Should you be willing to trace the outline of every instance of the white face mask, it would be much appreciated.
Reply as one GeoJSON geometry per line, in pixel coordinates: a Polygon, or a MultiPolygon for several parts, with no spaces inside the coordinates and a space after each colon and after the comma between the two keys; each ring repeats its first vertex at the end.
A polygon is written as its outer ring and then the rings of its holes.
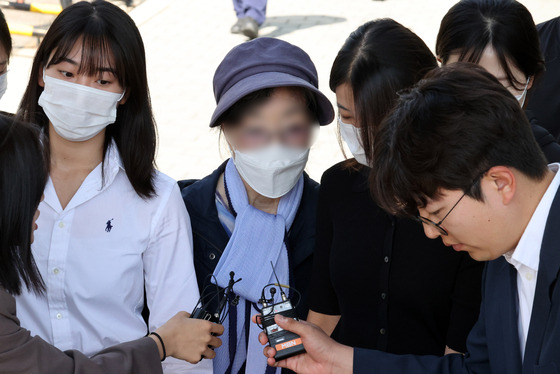
{"type": "Polygon", "coordinates": [[[119,94],[89,87],[79,84],[68,82],[48,76],[43,72],[44,89],[39,99],[38,103],[43,109],[58,135],[69,141],[85,141],[91,139],[109,125],[115,122],[118,102],[122,99],[125,93],[119,94]]]}
{"type": "Polygon", "coordinates": [[[523,107],[525,100],[529,82],[530,82],[530,76],[527,80],[526,84],[522,93],[518,95],[514,95],[518,102],[520,102],[521,107],[523,107]]]}
{"type": "Polygon", "coordinates": [[[7,72],[6,72],[1,75],[0,76],[0,99],[2,98],[5,93],[7,89],[7,83],[8,85],[7,78],[7,72]]]}
{"type": "Polygon", "coordinates": [[[302,174],[307,162],[309,154],[309,148],[293,148],[278,144],[272,144],[272,145],[255,150],[243,152],[234,149],[234,163],[241,177],[258,193],[269,198],[278,198],[288,193],[296,184],[302,174]]]}
{"type": "Polygon", "coordinates": [[[365,166],[369,166],[366,158],[365,151],[361,143],[361,139],[359,129],[352,125],[343,123],[339,115],[338,119],[340,130],[341,136],[347,145],[352,154],[355,158],[357,162],[365,166]]]}

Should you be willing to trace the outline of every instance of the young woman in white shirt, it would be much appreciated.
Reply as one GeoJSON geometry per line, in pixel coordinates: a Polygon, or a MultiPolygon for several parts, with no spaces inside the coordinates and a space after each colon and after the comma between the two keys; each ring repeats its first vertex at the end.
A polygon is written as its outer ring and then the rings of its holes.
{"type": "MultiPolygon", "coordinates": [[[[155,170],[156,128],[152,113],[147,82],[145,53],[141,37],[132,19],[122,9],[103,1],[77,3],[66,9],[56,18],[39,47],[33,63],[30,80],[17,114],[26,121],[38,124],[43,130],[43,142],[50,158],[50,175],[45,189],[33,252],[47,291],[44,297],[25,291],[17,299],[18,316],[24,326],[62,350],[77,349],[89,355],[109,346],[141,337],[152,331],[180,310],[192,310],[199,297],[193,262],[190,221],[175,181],[155,170]],[[150,312],[147,326],[141,314],[146,300],[150,312]]],[[[183,372],[195,367],[170,359],[163,364],[165,372],[183,372]]],[[[211,372],[211,362],[205,359],[195,370],[211,372]]],[[[200,324],[192,330],[193,337],[204,333],[204,324],[200,324]]]]}

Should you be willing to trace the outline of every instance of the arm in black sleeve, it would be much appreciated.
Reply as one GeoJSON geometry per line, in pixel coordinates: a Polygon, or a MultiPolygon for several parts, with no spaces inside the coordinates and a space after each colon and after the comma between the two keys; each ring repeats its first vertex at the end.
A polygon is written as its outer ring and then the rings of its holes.
{"type": "Polygon", "coordinates": [[[331,282],[330,263],[330,254],[333,237],[333,224],[329,206],[329,190],[329,181],[322,177],[317,209],[316,240],[315,244],[314,261],[309,291],[309,306],[311,310],[319,313],[331,315],[339,315],[338,300],[334,289],[331,282]]]}
{"type": "MultiPolygon", "coordinates": [[[[534,135],[537,142],[544,154],[546,158],[549,163],[560,162],[560,145],[552,135],[544,128],[538,125],[535,117],[530,117],[531,127],[534,135]]],[[[527,110],[527,114],[531,116],[531,112],[527,110]]]]}
{"type": "MultiPolygon", "coordinates": [[[[418,374],[480,374],[491,373],[491,368],[486,333],[484,289],[483,287],[480,315],[467,340],[467,352],[464,356],[460,354],[449,354],[442,357],[436,356],[396,355],[379,351],[355,348],[353,370],[354,374],[389,373],[394,374],[407,374],[411,373],[418,374]]],[[[482,284],[484,284],[485,275],[483,273],[482,284]]]]}
{"type": "Polygon", "coordinates": [[[462,258],[458,269],[452,296],[452,304],[446,342],[447,346],[452,349],[459,352],[466,352],[466,340],[479,315],[481,299],[481,288],[482,274],[484,267],[484,263],[473,260],[466,252],[461,252],[462,258]]]}

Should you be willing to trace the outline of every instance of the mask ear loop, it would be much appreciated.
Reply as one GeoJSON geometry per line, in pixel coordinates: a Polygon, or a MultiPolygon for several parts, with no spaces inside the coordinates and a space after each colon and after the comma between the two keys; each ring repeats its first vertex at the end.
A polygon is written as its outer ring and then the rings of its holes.
{"type": "Polygon", "coordinates": [[[519,98],[523,100],[522,101],[520,104],[522,108],[523,108],[526,98],[527,94],[527,90],[529,82],[530,82],[531,77],[530,75],[527,79],[527,81],[524,89],[522,93],[519,98]]]}
{"type": "Polygon", "coordinates": [[[127,91],[126,88],[125,88],[121,95],[118,99],[117,102],[120,102],[124,97],[127,91]]]}

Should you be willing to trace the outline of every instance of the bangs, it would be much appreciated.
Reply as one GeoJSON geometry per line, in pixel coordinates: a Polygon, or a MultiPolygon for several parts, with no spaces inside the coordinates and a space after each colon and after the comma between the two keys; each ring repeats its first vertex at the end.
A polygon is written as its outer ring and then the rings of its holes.
{"type": "Polygon", "coordinates": [[[124,66],[123,57],[117,44],[104,31],[102,25],[95,22],[89,21],[81,34],[71,35],[71,33],[65,34],[58,43],[53,55],[52,59],[48,62],[47,67],[64,61],[72,58],[71,53],[77,44],[82,44],[81,57],[78,69],[78,74],[84,74],[90,76],[96,76],[100,75],[104,72],[110,72],[116,77],[121,86],[125,87],[124,66]]]}

